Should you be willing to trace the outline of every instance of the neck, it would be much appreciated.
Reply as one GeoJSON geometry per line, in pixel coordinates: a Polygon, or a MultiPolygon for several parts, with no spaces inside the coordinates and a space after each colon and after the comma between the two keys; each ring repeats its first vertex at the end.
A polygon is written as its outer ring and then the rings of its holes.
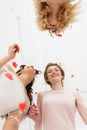
{"type": "Polygon", "coordinates": [[[64,88],[62,84],[60,83],[54,83],[56,84],[52,84],[52,90],[63,90],[64,88]]]}
{"type": "Polygon", "coordinates": [[[20,75],[19,77],[18,75],[19,80],[21,81],[25,88],[29,83],[29,82],[28,78],[24,75],[20,75]]]}

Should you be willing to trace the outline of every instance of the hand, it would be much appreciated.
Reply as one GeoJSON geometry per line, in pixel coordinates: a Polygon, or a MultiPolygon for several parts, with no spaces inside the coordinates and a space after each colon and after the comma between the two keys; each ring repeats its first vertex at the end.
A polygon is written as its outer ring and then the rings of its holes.
{"type": "Polygon", "coordinates": [[[40,119],[40,112],[38,107],[34,104],[30,106],[29,115],[29,117],[35,121],[41,120],[40,119]]]}
{"type": "Polygon", "coordinates": [[[8,52],[8,56],[10,60],[14,58],[15,58],[17,52],[18,54],[20,49],[19,47],[16,43],[14,44],[10,46],[9,45],[8,52]]]}
{"type": "Polygon", "coordinates": [[[14,51],[15,53],[18,52],[19,54],[20,49],[18,45],[16,44],[17,43],[13,44],[14,51]]]}

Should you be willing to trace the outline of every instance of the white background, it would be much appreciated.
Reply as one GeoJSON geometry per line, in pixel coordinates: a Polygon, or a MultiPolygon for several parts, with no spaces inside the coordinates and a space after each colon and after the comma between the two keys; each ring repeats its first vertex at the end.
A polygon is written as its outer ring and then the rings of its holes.
{"type": "MultiPolygon", "coordinates": [[[[56,62],[60,63],[63,68],[64,68],[66,76],[65,79],[65,86],[67,89],[74,90],[79,89],[82,96],[86,104],[87,104],[87,56],[87,0],[81,0],[83,1],[81,7],[82,5],[81,13],[78,18],[78,22],[77,20],[71,27],[66,30],[62,37],[55,37],[57,36],[51,37],[50,35],[47,31],[43,32],[39,31],[36,24],[35,17],[35,12],[33,2],[32,0],[0,0],[0,58],[6,54],[7,52],[7,47],[10,45],[14,43],[18,43],[21,49],[20,52],[15,59],[18,65],[23,64],[25,64],[34,65],[36,69],[40,69],[43,72],[45,67],[47,63],[52,62],[56,62]],[[74,77],[72,78],[71,76],[73,73],[74,77]]],[[[49,90],[49,86],[46,85],[43,79],[43,73],[42,74],[42,75],[36,77],[36,80],[34,86],[34,93],[45,90],[48,88],[49,90]]],[[[27,119],[23,120],[22,124],[20,126],[20,130],[26,130],[30,129],[33,130],[33,122],[27,118],[27,119]]],[[[79,117],[77,112],[76,120],[76,124],[77,130],[86,130],[87,128],[80,117],[79,117]]],[[[4,120],[0,120],[0,130],[3,124],[4,120]]],[[[36,95],[34,94],[34,100],[36,99],[36,95]]]]}

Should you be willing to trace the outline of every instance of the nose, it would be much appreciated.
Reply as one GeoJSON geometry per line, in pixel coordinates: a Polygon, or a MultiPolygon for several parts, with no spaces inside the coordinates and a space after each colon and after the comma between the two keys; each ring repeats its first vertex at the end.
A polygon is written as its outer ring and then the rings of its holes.
{"type": "Polygon", "coordinates": [[[35,76],[36,74],[36,69],[35,71],[34,66],[31,66],[29,67],[30,69],[34,74],[35,76]]]}
{"type": "Polygon", "coordinates": [[[50,27],[51,29],[55,29],[56,28],[56,24],[52,24],[51,22],[50,27]]]}
{"type": "Polygon", "coordinates": [[[50,28],[51,30],[55,30],[57,26],[57,17],[56,16],[52,16],[50,20],[50,28]]]}
{"type": "Polygon", "coordinates": [[[55,70],[53,70],[52,73],[53,75],[55,72],[55,70]]]}
{"type": "Polygon", "coordinates": [[[35,71],[34,70],[34,66],[27,66],[29,70],[35,71]]]}
{"type": "Polygon", "coordinates": [[[34,69],[34,66],[28,66],[33,69],[34,69]]]}

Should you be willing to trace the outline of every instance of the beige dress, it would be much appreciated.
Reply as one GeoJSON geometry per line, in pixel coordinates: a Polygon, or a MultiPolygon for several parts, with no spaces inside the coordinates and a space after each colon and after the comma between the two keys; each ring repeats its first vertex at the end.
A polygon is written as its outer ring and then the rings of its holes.
{"type": "Polygon", "coordinates": [[[43,108],[42,113],[43,111],[42,115],[43,125],[43,130],[76,130],[75,125],[75,111],[76,113],[75,102],[74,95],[72,94],[73,93],[65,90],[55,90],[57,91],[53,91],[49,92],[46,96],[44,96],[42,104],[42,110],[43,108]]]}

